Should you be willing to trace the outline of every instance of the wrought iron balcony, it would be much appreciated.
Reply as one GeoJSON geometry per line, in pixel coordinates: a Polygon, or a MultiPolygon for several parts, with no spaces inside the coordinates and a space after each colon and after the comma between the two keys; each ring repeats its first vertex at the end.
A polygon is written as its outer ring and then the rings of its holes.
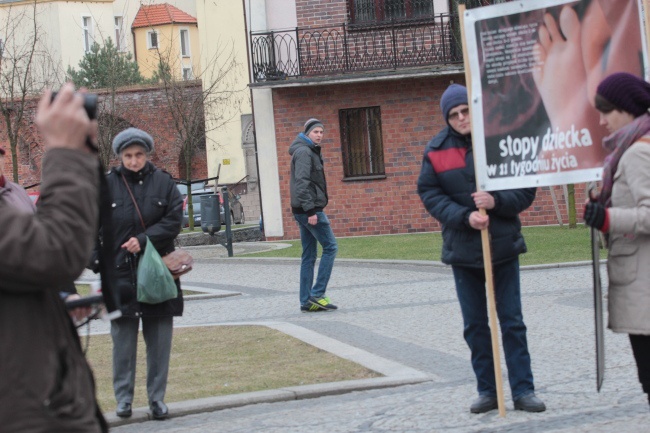
{"type": "Polygon", "coordinates": [[[305,77],[344,74],[367,71],[394,70],[405,68],[462,63],[462,51],[457,16],[448,14],[441,14],[424,20],[383,22],[375,25],[343,24],[337,26],[313,28],[297,28],[289,30],[258,32],[251,32],[252,64],[255,82],[286,79],[292,77],[305,77]]]}

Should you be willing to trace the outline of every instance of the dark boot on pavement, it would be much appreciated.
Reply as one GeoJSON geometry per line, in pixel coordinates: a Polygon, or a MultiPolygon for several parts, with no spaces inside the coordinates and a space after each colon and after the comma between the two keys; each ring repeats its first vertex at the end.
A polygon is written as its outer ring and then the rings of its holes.
{"type": "Polygon", "coordinates": [[[131,403],[122,402],[124,403],[120,403],[117,405],[116,414],[117,416],[123,418],[127,418],[132,416],[132,408],[131,403]]]}
{"type": "Polygon", "coordinates": [[[150,404],[151,412],[154,419],[159,420],[166,419],[169,415],[168,409],[163,401],[155,401],[150,404]]]}
{"type": "Polygon", "coordinates": [[[542,400],[536,397],[534,393],[530,393],[514,401],[514,405],[516,410],[520,410],[528,412],[542,412],[546,410],[546,407],[542,400]]]}
{"type": "Polygon", "coordinates": [[[470,412],[476,414],[488,412],[498,408],[497,396],[481,395],[471,404],[470,408],[470,412]]]}

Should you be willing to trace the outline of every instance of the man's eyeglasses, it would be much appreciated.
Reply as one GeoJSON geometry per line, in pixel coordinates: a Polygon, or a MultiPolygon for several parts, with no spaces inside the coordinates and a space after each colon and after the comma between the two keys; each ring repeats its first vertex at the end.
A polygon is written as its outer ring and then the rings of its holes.
{"type": "Polygon", "coordinates": [[[469,114],[469,106],[458,111],[449,113],[448,120],[450,121],[454,121],[458,119],[461,113],[463,117],[467,117],[469,114]]]}

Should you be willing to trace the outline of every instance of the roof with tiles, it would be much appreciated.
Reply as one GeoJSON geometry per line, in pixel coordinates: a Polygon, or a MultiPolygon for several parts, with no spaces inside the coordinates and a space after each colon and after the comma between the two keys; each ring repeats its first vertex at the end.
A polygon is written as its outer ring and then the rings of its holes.
{"type": "Polygon", "coordinates": [[[167,3],[162,4],[152,5],[142,5],[138,11],[132,25],[132,28],[150,27],[159,25],[172,24],[197,24],[197,19],[175,7],[167,3]]]}

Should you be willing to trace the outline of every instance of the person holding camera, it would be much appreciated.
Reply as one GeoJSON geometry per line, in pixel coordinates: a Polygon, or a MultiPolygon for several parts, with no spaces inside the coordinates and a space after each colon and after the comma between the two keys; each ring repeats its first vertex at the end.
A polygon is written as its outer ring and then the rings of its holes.
{"type": "Polygon", "coordinates": [[[108,428],[96,401],[93,375],[82,351],[78,336],[57,289],[72,283],[82,271],[92,250],[97,228],[98,210],[99,162],[86,145],[87,138],[96,138],[97,123],[90,120],[85,110],[83,95],[75,93],[72,84],[66,84],[52,102],[51,92],[45,92],[38,105],[36,120],[46,150],[42,167],[41,201],[35,214],[28,213],[5,200],[0,200],[0,254],[4,258],[0,270],[0,371],[4,372],[0,385],[0,427],[3,432],[107,432],[108,428]]]}
{"type": "Polygon", "coordinates": [[[157,304],[137,302],[137,279],[138,255],[144,251],[148,238],[162,257],[174,250],[174,240],[181,230],[183,199],[170,175],[154,166],[149,159],[154,147],[153,138],[145,131],[135,128],[129,128],[116,135],[112,143],[113,152],[121,159],[121,165],[110,170],[106,177],[112,200],[112,221],[114,244],[115,270],[114,289],[119,295],[123,316],[111,322],[111,334],[113,342],[113,386],[117,405],[116,414],[120,417],[131,417],[134,392],[138,330],[141,321],[147,356],[147,391],[150,409],[154,419],[165,419],[168,415],[168,409],[164,402],[169,368],[173,327],[173,317],[183,315],[183,299],[179,280],[175,280],[178,294],[176,298],[157,304]]]}
{"type": "MultiPolygon", "coordinates": [[[[21,186],[7,179],[3,172],[4,166],[4,161],[6,152],[4,148],[0,146],[0,200],[6,204],[12,206],[21,211],[28,214],[32,214],[36,212],[36,206],[27,193],[21,186]]],[[[72,282],[60,290],[60,295],[66,302],[81,298],[77,291],[75,284],[72,282]]],[[[91,308],[77,308],[70,311],[71,317],[76,321],[81,321],[90,314],[91,308]]]]}

